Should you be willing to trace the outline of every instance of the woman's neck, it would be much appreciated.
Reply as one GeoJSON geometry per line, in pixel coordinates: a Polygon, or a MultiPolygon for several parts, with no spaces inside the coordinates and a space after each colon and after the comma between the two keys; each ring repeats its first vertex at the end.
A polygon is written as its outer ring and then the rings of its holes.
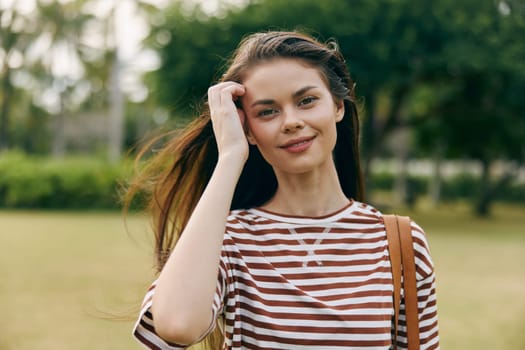
{"type": "Polygon", "coordinates": [[[275,194],[262,208],[277,213],[289,215],[315,217],[332,213],[342,208],[349,203],[349,199],[345,195],[340,184],[335,167],[328,170],[317,171],[301,174],[287,174],[276,172],[276,176],[278,181],[278,188],[275,194]]]}

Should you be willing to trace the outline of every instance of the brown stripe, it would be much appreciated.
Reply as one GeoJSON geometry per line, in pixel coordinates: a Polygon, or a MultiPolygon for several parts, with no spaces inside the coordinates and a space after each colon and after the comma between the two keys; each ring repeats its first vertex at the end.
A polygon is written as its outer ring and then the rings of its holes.
{"type": "MultiPolygon", "coordinates": [[[[284,332],[289,332],[313,334],[324,334],[322,333],[351,335],[362,334],[387,334],[390,330],[390,323],[388,327],[369,327],[371,328],[363,327],[325,327],[302,325],[287,326],[283,325],[276,325],[276,324],[258,321],[247,316],[241,316],[242,321],[259,328],[284,332]]],[[[381,321],[388,321],[388,319],[384,319],[381,321]]]]}
{"type": "MultiPolygon", "coordinates": [[[[385,236],[380,236],[370,237],[369,234],[382,232],[380,230],[377,232],[358,232],[362,235],[344,236],[342,238],[341,234],[347,233],[347,230],[342,229],[340,234],[336,232],[332,232],[327,234],[320,234],[317,237],[308,239],[304,238],[305,242],[312,243],[308,241],[314,241],[319,238],[323,238],[322,244],[346,244],[350,245],[355,244],[363,244],[367,243],[372,244],[374,243],[385,242],[385,236]]],[[[239,236],[234,236],[232,240],[235,244],[241,244],[259,246],[274,246],[287,245],[296,246],[300,244],[295,235],[291,235],[289,232],[280,234],[285,238],[268,238],[261,240],[254,239],[244,233],[239,234],[239,236]]]]}
{"type": "MultiPolygon", "coordinates": [[[[295,295],[304,295],[303,291],[318,291],[345,288],[355,288],[370,284],[387,285],[391,282],[391,278],[371,278],[367,280],[356,282],[345,282],[313,285],[307,286],[309,285],[300,286],[302,291],[298,291],[295,295]]],[[[236,277],[237,282],[249,287],[252,287],[260,292],[268,294],[283,294],[288,295],[298,289],[295,288],[279,288],[263,287],[255,284],[253,280],[244,278],[240,276],[236,277]]],[[[276,278],[272,280],[277,283],[279,280],[287,284],[287,280],[281,276],[275,276],[276,278]]],[[[255,280],[263,281],[269,278],[262,276],[257,276],[261,278],[255,280]]]]}
{"type": "MultiPolygon", "coordinates": [[[[340,311],[347,310],[359,310],[366,309],[387,310],[391,310],[391,303],[375,302],[366,302],[364,303],[329,307],[329,310],[336,310],[340,311]]],[[[274,318],[277,313],[256,307],[251,304],[242,302],[238,302],[236,306],[249,311],[255,314],[263,316],[268,316],[274,318]]],[[[322,302],[310,302],[296,303],[294,307],[298,309],[309,308],[318,309],[317,313],[321,313],[324,306],[327,310],[328,308],[322,302]]],[[[281,313],[284,319],[304,320],[307,316],[309,320],[318,318],[311,315],[303,313],[293,313],[290,311],[281,313]]],[[[337,315],[336,319],[345,320],[348,315],[337,315]]],[[[333,315],[326,315],[327,319],[324,320],[335,320],[333,315]]],[[[319,314],[320,318],[323,314],[319,314]]]]}
{"type": "Polygon", "coordinates": [[[134,335],[139,341],[150,349],[153,350],[161,350],[163,349],[159,346],[153,343],[146,338],[139,332],[136,330],[134,333],[134,335]]]}
{"type": "MultiPolygon", "coordinates": [[[[250,300],[257,301],[264,305],[274,307],[310,307],[315,308],[319,307],[324,308],[335,308],[331,305],[326,305],[321,302],[327,302],[339,300],[346,300],[356,298],[376,298],[388,296],[392,294],[392,292],[379,290],[374,292],[368,291],[350,293],[337,295],[330,294],[325,297],[321,296],[315,299],[321,301],[314,303],[304,301],[290,300],[280,300],[266,299],[260,296],[260,294],[254,294],[243,290],[239,290],[239,295],[244,297],[250,300]]],[[[349,309],[359,304],[353,303],[352,304],[340,305],[339,308],[344,309],[349,309]]],[[[391,308],[391,300],[386,303],[387,308],[391,308]]]]}
{"type": "MultiPolygon", "coordinates": [[[[293,338],[293,339],[275,336],[258,334],[249,330],[243,330],[242,334],[260,341],[266,341],[275,342],[284,345],[288,344],[295,346],[299,345],[310,346],[317,346],[321,349],[325,347],[333,346],[346,347],[371,347],[388,346],[390,343],[390,339],[384,340],[348,340],[328,339],[324,338],[320,339],[300,339],[293,338]]],[[[244,339],[242,345],[250,349],[262,349],[259,344],[252,344],[244,339]]]]}
{"type": "Polygon", "coordinates": [[[382,257],[383,258],[372,260],[362,260],[352,261],[354,266],[367,265],[373,265],[378,267],[370,270],[360,271],[343,271],[339,272],[331,271],[324,272],[317,271],[309,272],[307,271],[299,273],[283,273],[282,275],[291,280],[302,279],[334,278],[343,277],[365,276],[372,272],[377,272],[386,273],[390,272],[389,266],[376,266],[380,263],[386,259],[382,257]]]}
{"type": "MultiPolygon", "coordinates": [[[[305,251],[290,250],[284,249],[273,251],[249,250],[243,249],[239,249],[239,251],[242,256],[251,257],[257,256],[266,257],[298,256],[303,256],[308,253],[305,251]]],[[[379,254],[385,251],[385,246],[381,246],[373,248],[347,249],[333,249],[333,251],[337,252],[341,255],[348,255],[348,256],[360,254],[379,254]]],[[[327,255],[331,250],[327,250],[327,255]]]]}
{"type": "MultiPolygon", "coordinates": [[[[146,323],[145,318],[146,318],[151,322],[153,322],[153,320],[151,312],[147,311],[146,311],[143,316],[144,317],[140,320],[140,324],[151,333],[155,335],[160,338],[155,330],[153,326],[148,323],[146,323]]],[[[188,346],[187,345],[183,345],[171,342],[169,342],[163,339],[163,341],[167,343],[170,346],[175,347],[179,347],[183,348],[188,346]]]]}

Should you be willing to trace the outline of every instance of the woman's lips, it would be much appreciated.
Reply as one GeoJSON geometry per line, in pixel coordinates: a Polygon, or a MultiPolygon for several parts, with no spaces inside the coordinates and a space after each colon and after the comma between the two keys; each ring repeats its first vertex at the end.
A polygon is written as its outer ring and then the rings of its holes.
{"type": "Polygon", "coordinates": [[[297,153],[302,152],[309,148],[311,144],[312,144],[315,137],[315,136],[311,137],[307,137],[299,138],[291,140],[280,146],[278,147],[292,153],[297,153]]]}

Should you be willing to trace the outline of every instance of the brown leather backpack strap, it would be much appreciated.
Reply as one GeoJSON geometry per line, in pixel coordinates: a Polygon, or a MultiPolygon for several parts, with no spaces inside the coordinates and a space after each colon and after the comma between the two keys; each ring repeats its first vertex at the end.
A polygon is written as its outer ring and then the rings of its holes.
{"type": "Polygon", "coordinates": [[[418,307],[417,290],[416,271],[414,251],[410,218],[399,216],[398,221],[400,235],[403,272],[403,282],[405,305],[405,311],[407,327],[408,350],[415,350],[420,348],[418,307]]]}
{"type": "Polygon", "coordinates": [[[401,250],[399,229],[396,215],[384,215],[383,217],[386,231],[391,267],[393,283],[393,297],[394,319],[393,350],[397,349],[397,340],[398,326],[400,307],[401,276],[401,250]]]}

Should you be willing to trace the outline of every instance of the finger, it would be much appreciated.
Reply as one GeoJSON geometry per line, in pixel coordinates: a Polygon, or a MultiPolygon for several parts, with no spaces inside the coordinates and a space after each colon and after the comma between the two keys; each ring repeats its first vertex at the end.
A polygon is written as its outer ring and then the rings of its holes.
{"type": "Polygon", "coordinates": [[[237,108],[237,106],[234,101],[238,99],[238,97],[243,95],[245,93],[245,89],[242,85],[238,84],[234,84],[236,85],[231,85],[224,87],[221,91],[220,95],[221,99],[221,103],[222,105],[237,108]]]}
{"type": "MultiPolygon", "coordinates": [[[[222,82],[212,86],[208,88],[208,96],[209,98],[213,98],[220,95],[220,92],[226,88],[228,88],[234,86],[243,87],[242,85],[235,82],[231,82],[230,81],[226,82],[222,82]]],[[[218,101],[213,101],[216,102],[218,101]]]]}
{"type": "Polygon", "coordinates": [[[225,115],[231,114],[232,117],[237,116],[239,120],[240,125],[244,132],[246,131],[245,120],[245,114],[240,103],[239,99],[245,92],[245,87],[239,84],[237,85],[229,86],[221,91],[221,102],[224,109],[225,115]]]}
{"type": "Polygon", "coordinates": [[[208,103],[211,110],[215,109],[219,107],[221,103],[220,93],[222,89],[231,84],[225,83],[220,83],[213,86],[211,86],[208,90],[208,103]]]}
{"type": "Polygon", "coordinates": [[[218,106],[220,102],[220,98],[218,93],[217,91],[217,87],[215,86],[213,86],[208,89],[208,106],[211,112],[218,106]]]}
{"type": "Polygon", "coordinates": [[[232,82],[224,82],[213,86],[208,89],[208,100],[210,111],[215,112],[222,111],[224,112],[228,109],[233,107],[231,105],[236,96],[244,93],[244,87],[238,83],[232,82]]]}

